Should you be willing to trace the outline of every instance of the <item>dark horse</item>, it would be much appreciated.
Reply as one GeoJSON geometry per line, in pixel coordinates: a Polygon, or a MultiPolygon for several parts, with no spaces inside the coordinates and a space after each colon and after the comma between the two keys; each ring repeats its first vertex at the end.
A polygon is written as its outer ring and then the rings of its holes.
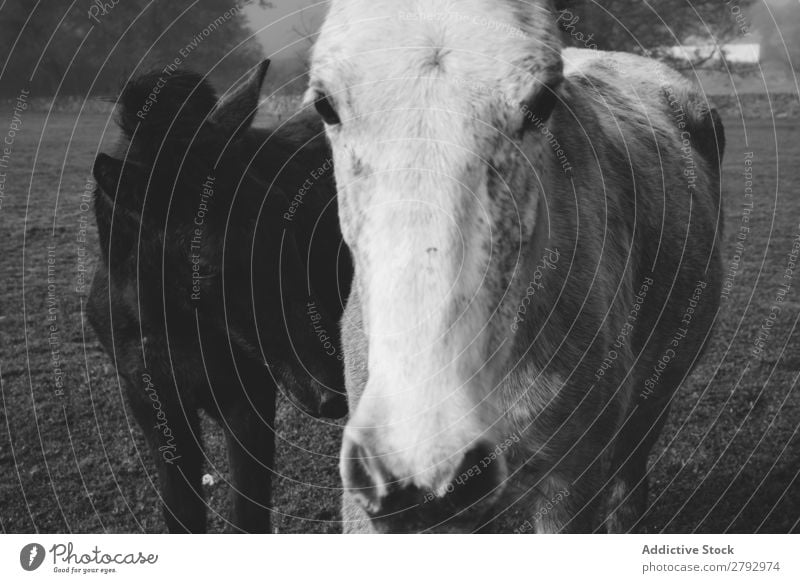
{"type": "Polygon", "coordinates": [[[135,418],[143,429],[157,465],[166,521],[170,532],[200,532],[206,529],[205,505],[201,488],[203,454],[197,415],[202,408],[225,428],[232,487],[232,530],[252,532],[269,532],[276,390],[281,387],[295,404],[312,416],[339,418],[347,411],[337,324],[350,286],[350,255],[342,245],[329,154],[319,121],[301,114],[273,130],[251,129],[268,61],[221,101],[205,79],[196,73],[168,69],[136,78],[125,86],[118,103],[118,121],[123,134],[114,157],[100,153],[95,163],[95,209],[103,260],[94,279],[87,308],[89,320],[115,364],[135,418]]]}

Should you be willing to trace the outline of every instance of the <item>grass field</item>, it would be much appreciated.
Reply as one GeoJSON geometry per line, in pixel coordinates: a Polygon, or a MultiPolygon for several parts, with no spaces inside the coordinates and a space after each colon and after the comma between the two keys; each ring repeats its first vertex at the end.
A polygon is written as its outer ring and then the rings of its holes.
{"type": "MultiPolygon", "coordinates": [[[[87,267],[87,283],[97,262],[97,240],[92,213],[82,204],[93,157],[115,137],[113,123],[104,115],[46,114],[27,112],[10,148],[0,204],[0,527],[3,532],[159,532],[163,531],[153,467],[142,437],[127,408],[110,361],[83,320],[80,269],[87,267]]],[[[725,164],[726,266],[731,262],[745,202],[745,159],[751,151],[754,206],[734,286],[720,313],[712,346],[698,369],[681,390],[669,422],[651,458],[651,507],[645,523],[649,532],[797,532],[800,515],[800,391],[797,384],[800,373],[800,274],[796,275],[761,355],[752,358],[753,342],[776,298],[793,240],[800,232],[800,121],[725,119],[728,142],[725,164]]],[[[337,450],[341,426],[308,419],[281,402],[274,524],[280,532],[339,532],[337,450]]],[[[207,488],[212,530],[222,530],[228,505],[221,434],[207,422],[208,471],[218,482],[207,488]]]]}

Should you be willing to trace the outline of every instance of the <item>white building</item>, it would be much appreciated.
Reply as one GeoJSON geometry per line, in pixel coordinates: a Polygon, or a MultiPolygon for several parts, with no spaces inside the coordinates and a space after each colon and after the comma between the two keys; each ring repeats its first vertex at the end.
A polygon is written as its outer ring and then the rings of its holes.
{"type": "Polygon", "coordinates": [[[725,59],[729,62],[735,64],[755,64],[759,62],[760,56],[760,44],[756,43],[742,43],[740,44],[710,45],[686,45],[674,46],[667,49],[667,54],[673,58],[680,60],[685,60],[691,62],[708,59],[710,62],[720,61],[720,53],[724,55],[725,59]]]}

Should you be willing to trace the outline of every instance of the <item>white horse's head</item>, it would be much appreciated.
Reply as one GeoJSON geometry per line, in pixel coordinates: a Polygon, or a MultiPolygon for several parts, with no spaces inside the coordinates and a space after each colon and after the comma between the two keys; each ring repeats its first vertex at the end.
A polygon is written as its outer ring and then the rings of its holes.
{"type": "Polygon", "coordinates": [[[438,500],[457,494],[456,508],[496,496],[507,472],[501,444],[510,437],[497,387],[508,365],[514,318],[528,281],[519,275],[520,261],[529,254],[540,213],[540,179],[534,169],[543,149],[525,129],[547,119],[558,98],[554,95],[562,76],[561,47],[549,2],[516,0],[334,0],[314,50],[308,101],[314,103],[325,121],[333,152],[343,234],[355,257],[357,286],[368,343],[368,383],[347,427],[342,452],[342,473],[345,485],[371,513],[386,509],[383,502],[392,491],[412,489],[438,500]],[[470,476],[461,492],[452,492],[452,481],[472,465],[481,465],[480,476],[470,476]]]}

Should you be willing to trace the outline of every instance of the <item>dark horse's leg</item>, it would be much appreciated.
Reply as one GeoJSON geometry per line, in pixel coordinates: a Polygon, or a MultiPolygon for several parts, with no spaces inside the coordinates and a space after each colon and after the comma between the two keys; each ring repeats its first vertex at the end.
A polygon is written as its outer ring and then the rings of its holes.
{"type": "Polygon", "coordinates": [[[133,413],[144,433],[156,464],[165,521],[170,533],[201,533],[206,531],[206,506],[201,489],[201,476],[203,460],[197,410],[178,400],[171,375],[163,375],[151,370],[140,374],[126,383],[133,413]]]}
{"type": "MultiPolygon", "coordinates": [[[[144,433],[156,464],[165,520],[170,532],[204,532],[206,528],[205,506],[201,493],[202,454],[198,429],[197,407],[178,397],[165,343],[157,333],[141,338],[142,327],[126,299],[125,290],[109,289],[109,275],[101,263],[94,278],[87,306],[87,316],[105,349],[115,364],[124,385],[133,415],[144,433]],[[147,357],[147,367],[143,355],[143,349],[147,357]]],[[[176,362],[185,362],[188,358],[176,358],[176,362]]]]}
{"type": "Polygon", "coordinates": [[[232,505],[231,526],[235,532],[266,533],[271,531],[270,513],[271,493],[275,443],[274,423],[275,413],[275,390],[265,387],[261,379],[257,387],[262,392],[258,398],[251,401],[245,398],[237,399],[225,407],[223,423],[226,437],[231,477],[231,497],[232,505]]]}

